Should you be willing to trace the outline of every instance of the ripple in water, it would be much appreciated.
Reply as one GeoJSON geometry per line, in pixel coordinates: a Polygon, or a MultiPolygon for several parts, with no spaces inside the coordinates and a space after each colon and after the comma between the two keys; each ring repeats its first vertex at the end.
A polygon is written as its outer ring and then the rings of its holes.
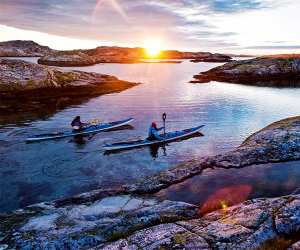
{"type": "MultiPolygon", "coordinates": [[[[280,119],[299,114],[300,89],[287,89],[256,87],[222,83],[194,84],[187,83],[195,74],[221,64],[211,63],[201,63],[197,64],[186,61],[181,64],[134,64],[130,65],[108,64],[102,64],[74,69],[114,75],[122,79],[144,83],[126,91],[95,98],[81,105],[70,107],[42,120],[30,122],[24,117],[26,124],[9,122],[9,127],[0,129],[0,141],[5,141],[6,146],[0,146],[0,177],[7,170],[7,166],[16,173],[0,179],[0,185],[5,190],[9,190],[10,197],[16,197],[18,192],[14,182],[35,183],[36,179],[40,183],[48,183],[53,189],[51,193],[33,197],[29,201],[36,202],[66,196],[72,187],[77,186],[76,192],[87,191],[89,187],[93,189],[95,181],[98,187],[135,182],[139,179],[159,172],[184,161],[203,156],[212,155],[230,150],[238,145],[252,133],[271,123],[280,119]],[[202,124],[206,125],[203,130],[204,137],[197,137],[183,142],[173,143],[167,146],[165,150],[159,149],[155,158],[149,148],[143,148],[117,154],[104,155],[102,150],[103,144],[139,138],[144,138],[147,134],[149,124],[154,120],[161,124],[161,115],[164,111],[168,114],[166,126],[168,131],[188,128],[202,124]],[[25,144],[24,141],[27,136],[40,133],[65,130],[69,128],[69,123],[75,115],[81,115],[84,120],[90,120],[97,118],[103,121],[111,121],[131,117],[135,118],[132,129],[97,134],[90,139],[85,139],[82,144],[72,139],[66,139],[30,144],[25,144]]],[[[0,212],[18,208],[20,204],[14,199],[0,200],[0,212]]]]}

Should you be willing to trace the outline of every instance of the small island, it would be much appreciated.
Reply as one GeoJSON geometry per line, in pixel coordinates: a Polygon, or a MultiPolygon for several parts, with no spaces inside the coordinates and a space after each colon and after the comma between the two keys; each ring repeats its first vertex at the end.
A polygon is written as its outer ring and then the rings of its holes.
{"type": "Polygon", "coordinates": [[[193,83],[206,83],[212,81],[226,82],[244,84],[263,86],[270,86],[287,87],[300,86],[300,55],[291,54],[289,55],[277,55],[260,57],[248,60],[234,61],[225,64],[194,76],[195,80],[190,81],[193,83]]]}
{"type": "Polygon", "coordinates": [[[45,66],[14,59],[0,59],[0,113],[6,114],[8,111],[15,112],[46,110],[52,110],[56,108],[61,108],[71,104],[75,104],[92,97],[115,92],[119,92],[137,85],[137,83],[130,82],[121,80],[113,76],[103,74],[80,71],[65,71],[57,68],[45,66]]]}

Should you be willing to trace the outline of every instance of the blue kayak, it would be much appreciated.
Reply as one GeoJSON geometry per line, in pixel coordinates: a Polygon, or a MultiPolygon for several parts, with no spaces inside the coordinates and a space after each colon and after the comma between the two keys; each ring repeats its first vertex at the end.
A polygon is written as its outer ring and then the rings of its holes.
{"type": "Polygon", "coordinates": [[[162,134],[160,136],[164,137],[164,140],[147,140],[149,139],[131,141],[125,142],[116,143],[104,146],[104,150],[107,151],[111,151],[128,149],[140,147],[153,145],[157,144],[161,144],[178,140],[187,137],[191,136],[199,132],[205,126],[203,125],[195,127],[179,131],[177,131],[169,132],[165,134],[166,135],[162,134]]]}
{"type": "Polygon", "coordinates": [[[72,130],[64,132],[60,132],[44,134],[36,135],[32,137],[26,139],[26,142],[32,142],[48,140],[57,139],[68,137],[70,137],[80,135],[85,135],[95,133],[112,129],[120,127],[128,124],[133,121],[133,118],[129,118],[129,119],[118,121],[107,123],[92,125],[90,125],[85,128],[80,130],[81,131],[76,131],[72,130]]]}

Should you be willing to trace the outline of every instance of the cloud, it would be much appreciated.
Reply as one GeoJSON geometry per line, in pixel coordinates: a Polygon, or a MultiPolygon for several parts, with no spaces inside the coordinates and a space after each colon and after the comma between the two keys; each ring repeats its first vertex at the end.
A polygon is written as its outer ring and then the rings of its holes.
{"type": "Polygon", "coordinates": [[[249,46],[244,48],[247,49],[265,49],[270,50],[287,49],[287,50],[294,49],[300,49],[300,45],[258,45],[256,46],[249,46]]]}
{"type": "MultiPolygon", "coordinates": [[[[136,46],[140,44],[144,36],[155,36],[164,37],[171,46],[190,48],[205,47],[216,47],[235,47],[239,44],[234,39],[238,34],[233,28],[219,30],[218,26],[224,17],[230,17],[237,14],[268,9],[275,6],[278,0],[146,0],[49,0],[45,1],[39,0],[0,0],[0,24],[23,29],[38,31],[51,34],[75,38],[96,40],[105,42],[109,41],[136,46]]],[[[282,3],[289,0],[281,0],[282,3]]]]}

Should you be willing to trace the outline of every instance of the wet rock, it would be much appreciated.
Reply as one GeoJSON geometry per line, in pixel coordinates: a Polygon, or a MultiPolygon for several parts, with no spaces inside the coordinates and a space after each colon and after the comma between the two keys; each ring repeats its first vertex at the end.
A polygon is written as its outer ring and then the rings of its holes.
{"type": "Polygon", "coordinates": [[[198,82],[203,83],[213,81],[227,82],[245,84],[251,84],[265,86],[297,87],[300,86],[300,56],[291,55],[283,57],[285,56],[262,57],[248,60],[234,61],[225,64],[225,65],[214,68],[210,70],[194,76],[195,80],[191,81],[194,83],[198,82]]]}
{"type": "Polygon", "coordinates": [[[46,55],[55,51],[46,46],[42,46],[32,41],[15,40],[15,41],[0,42],[0,57],[37,57],[46,55]]]}

